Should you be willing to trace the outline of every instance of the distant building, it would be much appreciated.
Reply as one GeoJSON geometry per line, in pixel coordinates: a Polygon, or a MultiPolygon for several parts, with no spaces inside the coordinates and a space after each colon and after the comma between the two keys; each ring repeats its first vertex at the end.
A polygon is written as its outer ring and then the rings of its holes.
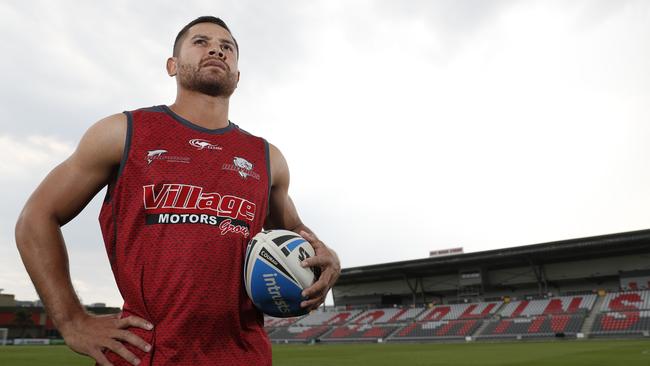
{"type": "Polygon", "coordinates": [[[12,307],[16,306],[16,303],[14,295],[10,294],[4,294],[0,293],[0,307],[12,307]]]}

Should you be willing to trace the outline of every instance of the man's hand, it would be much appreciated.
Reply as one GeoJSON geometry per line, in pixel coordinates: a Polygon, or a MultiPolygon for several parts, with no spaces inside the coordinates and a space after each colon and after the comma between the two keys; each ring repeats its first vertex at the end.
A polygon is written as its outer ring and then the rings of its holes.
{"type": "Polygon", "coordinates": [[[305,231],[301,231],[300,235],[304,238],[311,244],[315,251],[315,256],[303,260],[301,264],[304,267],[318,267],[321,271],[319,279],[311,286],[303,291],[302,294],[307,300],[301,303],[301,307],[311,310],[317,309],[325,300],[327,293],[333,286],[337,280],[340,274],[340,263],[336,253],[313,235],[305,231]]]}
{"type": "Polygon", "coordinates": [[[134,365],[138,365],[141,361],[120,342],[127,342],[146,352],[151,351],[151,345],[136,335],[126,329],[132,327],[138,327],[149,331],[153,329],[153,325],[144,319],[134,316],[130,316],[120,319],[120,313],[98,316],[86,314],[61,326],[60,330],[67,345],[76,352],[92,357],[101,366],[113,366],[103,353],[106,349],[110,350],[134,365]]]}

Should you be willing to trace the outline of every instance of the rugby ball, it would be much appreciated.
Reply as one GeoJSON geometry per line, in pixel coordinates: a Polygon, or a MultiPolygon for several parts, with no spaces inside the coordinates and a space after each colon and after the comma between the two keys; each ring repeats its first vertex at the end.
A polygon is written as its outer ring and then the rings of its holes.
{"type": "Polygon", "coordinates": [[[314,250],[309,242],[296,233],[286,230],[270,230],[260,232],[251,239],[247,247],[243,270],[245,287],[248,295],[259,310],[270,316],[283,318],[307,314],[307,310],[300,307],[300,303],[304,301],[301,292],[313,284],[318,274],[315,269],[301,267],[300,263],[305,259],[314,256],[314,250]]]}

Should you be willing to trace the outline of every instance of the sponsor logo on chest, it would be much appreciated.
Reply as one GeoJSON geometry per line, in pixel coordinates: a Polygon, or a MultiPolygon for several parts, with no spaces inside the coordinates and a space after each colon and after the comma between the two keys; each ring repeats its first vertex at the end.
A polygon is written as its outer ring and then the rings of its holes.
{"type": "Polygon", "coordinates": [[[222,235],[233,233],[248,237],[250,233],[250,223],[255,219],[256,209],[255,203],[234,195],[226,195],[215,192],[205,192],[202,187],[184,184],[165,184],[156,190],[155,185],[143,185],[143,203],[146,214],[146,225],[163,224],[204,224],[218,227],[222,235]]]}

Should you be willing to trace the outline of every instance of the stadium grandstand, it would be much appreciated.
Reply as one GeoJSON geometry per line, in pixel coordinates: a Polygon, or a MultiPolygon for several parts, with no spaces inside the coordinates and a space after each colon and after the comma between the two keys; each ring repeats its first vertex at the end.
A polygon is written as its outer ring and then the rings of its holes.
{"type": "MultiPolygon", "coordinates": [[[[638,231],[471,253],[451,255],[344,269],[333,291],[334,304],[301,317],[284,319],[265,317],[265,326],[271,340],[276,343],[339,342],[403,342],[541,339],[569,338],[632,337],[650,339],[650,230],[638,231]]],[[[9,341],[15,338],[61,338],[40,303],[15,302],[12,295],[0,294],[0,328],[7,328],[9,341]]],[[[95,304],[86,308],[97,314],[119,312],[117,308],[95,304]]]]}
{"type": "Polygon", "coordinates": [[[650,230],[639,231],[568,240],[472,253],[451,255],[344,269],[340,278],[333,290],[334,306],[320,309],[300,318],[280,319],[266,317],[265,324],[272,341],[278,343],[301,342],[354,342],[461,341],[535,338],[540,339],[614,337],[650,337],[650,230]]]}

